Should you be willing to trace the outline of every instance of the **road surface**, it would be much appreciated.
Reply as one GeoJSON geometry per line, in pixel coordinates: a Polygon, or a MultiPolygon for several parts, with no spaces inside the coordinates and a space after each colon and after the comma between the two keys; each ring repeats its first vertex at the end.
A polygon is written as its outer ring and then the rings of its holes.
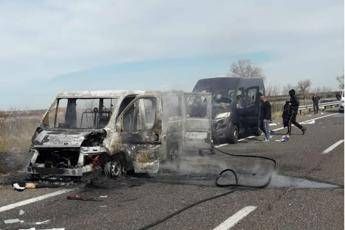
{"type": "MultiPolygon", "coordinates": [[[[291,229],[343,229],[344,218],[343,214],[344,202],[343,188],[344,176],[344,122],[343,114],[333,113],[325,113],[314,120],[312,116],[306,119],[307,134],[303,135],[295,127],[289,141],[285,143],[279,142],[283,130],[277,130],[270,144],[261,142],[262,137],[254,137],[241,140],[239,144],[219,146],[220,149],[236,154],[255,154],[274,158],[278,163],[278,168],[273,174],[271,185],[264,189],[254,189],[222,188],[214,186],[215,174],[225,167],[231,167],[245,174],[248,170],[252,173],[257,172],[257,176],[270,167],[268,162],[252,159],[240,159],[217,153],[209,157],[217,164],[213,167],[202,167],[201,172],[191,164],[187,171],[198,170],[194,177],[178,176],[162,176],[156,179],[144,178],[128,178],[115,181],[102,179],[90,186],[78,185],[66,188],[27,190],[23,192],[16,192],[8,185],[0,187],[0,229],[106,229],[140,229],[172,215],[171,217],[152,227],[152,229],[291,229]],[[66,196],[75,194],[97,200],[91,201],[68,200],[66,196]],[[201,200],[213,197],[225,193],[229,194],[197,204],[201,200]],[[17,218],[21,223],[4,223],[17,218]],[[183,211],[183,209],[194,204],[195,205],[183,211]]],[[[246,177],[240,177],[242,183],[263,183],[262,179],[245,179],[251,175],[246,173],[246,177]]]]}

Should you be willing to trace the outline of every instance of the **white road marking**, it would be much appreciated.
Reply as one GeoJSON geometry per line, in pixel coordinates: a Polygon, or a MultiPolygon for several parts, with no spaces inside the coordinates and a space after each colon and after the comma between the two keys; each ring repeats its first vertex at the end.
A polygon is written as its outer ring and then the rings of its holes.
{"type": "MultiPolygon", "coordinates": [[[[316,121],[317,120],[331,116],[335,115],[338,113],[333,113],[331,114],[330,114],[323,116],[311,119],[304,121],[300,122],[303,123],[308,123],[313,121],[314,120],[316,121]]],[[[281,127],[276,129],[272,130],[274,131],[277,131],[285,129],[283,128],[285,127],[281,127]]]]}
{"type": "Polygon", "coordinates": [[[228,145],[230,144],[224,143],[226,144],[215,145],[214,147],[218,148],[223,147],[228,145]]]}
{"type": "Polygon", "coordinates": [[[0,207],[0,213],[3,212],[14,209],[18,207],[19,207],[33,203],[40,201],[56,196],[73,191],[75,189],[64,189],[54,192],[50,193],[36,197],[25,200],[15,203],[0,207]]]}
{"type": "Polygon", "coordinates": [[[343,140],[340,140],[335,143],[323,151],[322,154],[327,154],[333,150],[344,142],[344,138],[343,140]]]}
{"type": "Polygon", "coordinates": [[[252,212],[258,207],[255,206],[247,206],[237,212],[232,216],[230,217],[218,226],[212,230],[227,230],[235,226],[240,220],[244,218],[252,212]]]}
{"type": "Polygon", "coordinates": [[[301,122],[301,124],[308,125],[315,124],[315,119],[312,120],[307,122],[308,121],[301,122]]]}

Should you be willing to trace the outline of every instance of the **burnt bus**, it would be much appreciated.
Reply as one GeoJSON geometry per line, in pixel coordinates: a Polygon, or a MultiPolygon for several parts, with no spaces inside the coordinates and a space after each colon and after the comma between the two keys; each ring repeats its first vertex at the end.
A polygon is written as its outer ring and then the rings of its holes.
{"type": "Polygon", "coordinates": [[[220,78],[214,78],[202,79],[197,82],[192,92],[207,92],[212,94],[212,106],[213,104],[212,113],[212,127],[213,139],[215,143],[222,143],[226,142],[231,143],[237,143],[239,138],[254,134],[255,135],[260,135],[259,125],[260,109],[261,105],[259,96],[259,92],[264,95],[265,93],[264,83],[262,78],[245,78],[224,77],[220,78]]]}
{"type": "Polygon", "coordinates": [[[67,178],[78,179],[95,171],[103,171],[108,177],[116,177],[129,173],[157,173],[163,163],[180,160],[183,153],[198,154],[203,151],[210,151],[212,143],[211,138],[212,107],[210,94],[204,93],[164,92],[130,91],[78,91],[74,92],[66,92],[58,94],[52,104],[43,117],[32,138],[32,145],[30,149],[32,156],[26,171],[35,179],[43,179],[58,180],[67,178]]]}

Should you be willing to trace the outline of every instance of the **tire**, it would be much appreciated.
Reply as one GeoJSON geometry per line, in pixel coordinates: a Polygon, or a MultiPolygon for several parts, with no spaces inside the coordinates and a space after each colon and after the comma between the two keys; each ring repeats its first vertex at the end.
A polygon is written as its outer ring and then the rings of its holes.
{"type": "Polygon", "coordinates": [[[115,179],[123,176],[126,174],[125,166],[125,162],[121,156],[114,156],[113,158],[104,165],[104,172],[107,177],[115,179]]]}
{"type": "Polygon", "coordinates": [[[238,126],[232,123],[231,122],[228,128],[228,143],[235,144],[239,143],[238,142],[239,136],[239,131],[238,126]]]}

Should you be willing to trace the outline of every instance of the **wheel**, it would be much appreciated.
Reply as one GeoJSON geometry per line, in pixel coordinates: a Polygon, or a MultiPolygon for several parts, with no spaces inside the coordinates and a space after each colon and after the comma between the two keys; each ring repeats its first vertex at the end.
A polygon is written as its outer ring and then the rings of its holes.
{"type": "Polygon", "coordinates": [[[119,157],[114,157],[114,158],[110,160],[110,161],[106,163],[104,167],[104,171],[105,175],[111,178],[117,178],[123,176],[125,173],[124,161],[119,157]]]}
{"type": "Polygon", "coordinates": [[[228,142],[234,144],[238,143],[239,135],[239,131],[238,126],[234,125],[236,124],[231,123],[228,128],[228,142]]]}

